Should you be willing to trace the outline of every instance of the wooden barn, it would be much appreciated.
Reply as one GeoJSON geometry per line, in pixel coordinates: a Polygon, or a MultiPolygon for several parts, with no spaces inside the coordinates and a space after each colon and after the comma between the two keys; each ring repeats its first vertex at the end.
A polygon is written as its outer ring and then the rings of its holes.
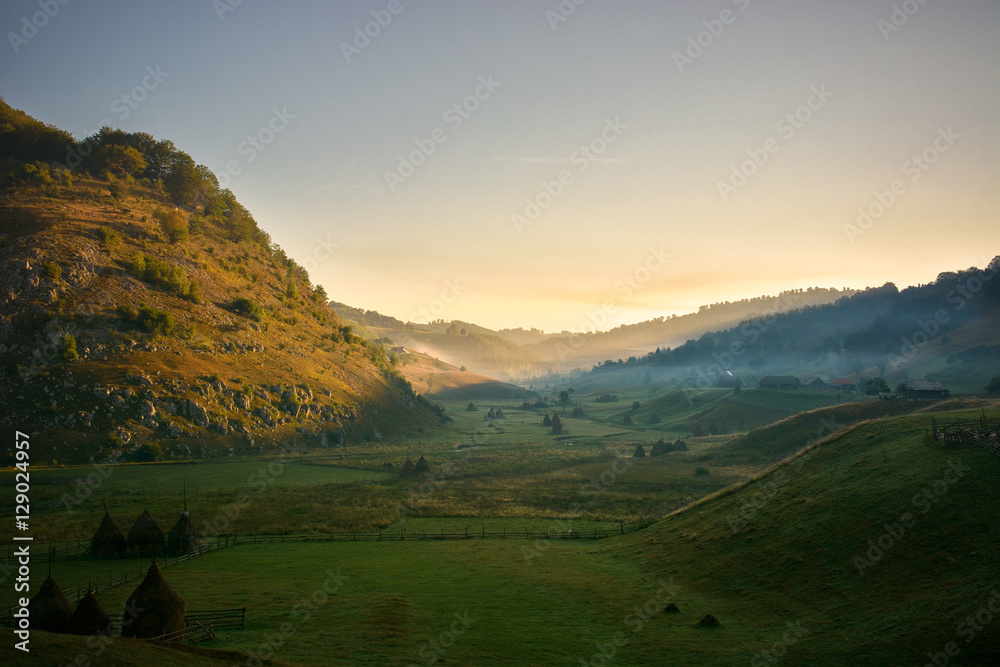
{"type": "Polygon", "coordinates": [[[797,389],[802,385],[798,377],[785,375],[783,376],[766,376],[759,381],[759,388],[764,389],[778,389],[782,390],[797,389]]]}
{"type": "Polygon", "coordinates": [[[904,381],[900,394],[902,398],[910,400],[930,400],[947,398],[950,394],[949,390],[944,388],[940,383],[932,381],[904,381]]]}

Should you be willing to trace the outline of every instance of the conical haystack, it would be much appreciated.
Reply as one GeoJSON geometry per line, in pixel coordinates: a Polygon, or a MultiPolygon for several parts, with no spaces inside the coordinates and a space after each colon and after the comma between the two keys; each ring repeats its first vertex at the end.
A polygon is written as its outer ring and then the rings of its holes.
{"type": "Polygon", "coordinates": [[[43,583],[38,592],[29,602],[28,607],[31,629],[53,632],[66,633],[70,632],[73,610],[69,602],[56,582],[49,576],[43,583]]]}
{"type": "Polygon", "coordinates": [[[152,563],[145,577],[126,602],[122,620],[122,637],[153,638],[183,630],[186,626],[185,615],[186,603],[166,581],[157,565],[152,563]]]}
{"type": "Polygon", "coordinates": [[[425,458],[421,455],[415,465],[414,472],[419,475],[424,474],[430,474],[430,468],[429,464],[425,458]]]}
{"type": "Polygon", "coordinates": [[[400,472],[400,476],[407,477],[415,475],[415,465],[413,461],[408,457],[407,458],[402,467],[400,472]]]}
{"type": "Polygon", "coordinates": [[[546,414],[543,419],[542,424],[543,427],[548,427],[552,425],[552,420],[548,414],[546,414]]]}
{"type": "Polygon", "coordinates": [[[146,509],[136,520],[127,535],[127,547],[129,551],[137,551],[141,553],[163,552],[165,545],[165,537],[163,531],[146,509]]]}
{"type": "Polygon", "coordinates": [[[189,512],[185,509],[169,532],[166,545],[167,553],[181,555],[189,553],[198,549],[200,538],[199,534],[191,522],[189,512]]]}
{"type": "Polygon", "coordinates": [[[75,611],[72,615],[70,633],[78,635],[111,634],[111,621],[100,605],[93,592],[88,592],[79,602],[75,611]]]}
{"type": "Polygon", "coordinates": [[[640,444],[638,444],[635,449],[633,455],[634,458],[646,458],[646,453],[644,447],[640,444]]]}
{"type": "Polygon", "coordinates": [[[125,535],[106,509],[105,514],[99,527],[92,537],[88,551],[89,554],[98,557],[107,557],[114,556],[124,553],[127,549],[127,541],[125,535]]]}

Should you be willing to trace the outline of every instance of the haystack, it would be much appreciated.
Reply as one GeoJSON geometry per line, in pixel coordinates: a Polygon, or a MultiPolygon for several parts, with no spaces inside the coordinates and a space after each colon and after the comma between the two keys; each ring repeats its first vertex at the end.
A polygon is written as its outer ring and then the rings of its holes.
{"type": "Polygon", "coordinates": [[[111,634],[111,621],[100,605],[93,592],[88,592],[79,602],[75,611],[72,615],[70,633],[77,635],[111,634]]]}
{"type": "Polygon", "coordinates": [[[90,555],[98,557],[107,557],[114,556],[124,553],[127,549],[127,543],[126,536],[105,508],[105,514],[99,527],[92,537],[88,551],[90,555]]]}
{"type": "Polygon", "coordinates": [[[425,458],[421,456],[416,463],[414,471],[416,475],[429,474],[431,471],[429,464],[425,458]]]}
{"type": "Polygon", "coordinates": [[[183,630],[186,626],[185,617],[185,602],[167,582],[155,562],[150,567],[144,579],[131,595],[126,603],[122,621],[122,637],[153,638],[183,630]]]}
{"type": "Polygon", "coordinates": [[[646,458],[646,453],[644,447],[639,443],[633,453],[633,458],[646,458]]]}
{"type": "Polygon", "coordinates": [[[200,536],[192,524],[188,510],[185,509],[169,532],[166,544],[167,553],[181,555],[189,553],[198,549],[200,540],[200,536]]]}
{"type": "Polygon", "coordinates": [[[672,602],[667,605],[663,611],[663,613],[673,614],[680,613],[678,606],[672,602]]]}
{"type": "Polygon", "coordinates": [[[127,547],[129,551],[135,551],[142,553],[162,552],[165,547],[165,537],[162,529],[149,513],[147,509],[136,519],[127,536],[127,547]]]}
{"type": "Polygon", "coordinates": [[[73,610],[69,602],[56,582],[49,576],[44,582],[35,596],[29,601],[28,608],[32,630],[43,630],[51,632],[69,633],[73,614],[73,610]]]}
{"type": "Polygon", "coordinates": [[[474,402],[470,402],[467,407],[465,411],[476,411],[479,409],[475,406],[474,402]]]}
{"type": "Polygon", "coordinates": [[[719,621],[711,614],[707,614],[696,624],[700,627],[705,628],[715,628],[721,625],[719,621]]]}
{"type": "Polygon", "coordinates": [[[631,425],[633,424],[633,420],[631,416],[632,415],[627,414],[623,417],[622,424],[625,425],[631,425]]]}
{"type": "Polygon", "coordinates": [[[552,420],[551,418],[547,413],[543,419],[542,424],[543,427],[550,427],[552,424],[552,420]]]}
{"type": "Polygon", "coordinates": [[[668,445],[667,452],[682,451],[689,451],[689,448],[686,444],[682,439],[679,439],[674,442],[668,445]]]}
{"type": "Polygon", "coordinates": [[[494,413],[494,417],[497,419],[506,419],[506,414],[501,410],[503,409],[498,407],[494,413]]]}
{"type": "Polygon", "coordinates": [[[411,459],[408,456],[402,467],[400,472],[400,476],[405,477],[415,476],[415,465],[411,459]]]}
{"type": "Polygon", "coordinates": [[[558,415],[553,415],[551,422],[551,433],[557,435],[562,434],[563,430],[562,422],[558,415]]]}
{"type": "Polygon", "coordinates": [[[491,407],[489,411],[486,416],[487,419],[494,419],[496,415],[495,409],[491,407]]]}

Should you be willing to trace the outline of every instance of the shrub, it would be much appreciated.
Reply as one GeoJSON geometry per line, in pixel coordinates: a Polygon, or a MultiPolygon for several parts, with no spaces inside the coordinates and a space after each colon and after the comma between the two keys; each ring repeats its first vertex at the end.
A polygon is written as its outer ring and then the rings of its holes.
{"type": "Polygon", "coordinates": [[[101,225],[97,231],[97,235],[100,242],[107,248],[115,247],[121,240],[120,235],[113,229],[105,225],[101,225]]]}
{"type": "Polygon", "coordinates": [[[164,289],[192,302],[200,303],[200,292],[196,283],[189,279],[184,268],[172,263],[162,261],[153,256],[138,253],[134,256],[129,269],[130,273],[135,277],[164,289]]]}
{"type": "Polygon", "coordinates": [[[131,322],[136,321],[138,314],[135,308],[128,304],[122,304],[117,307],[116,311],[120,319],[131,322]]]}
{"type": "Polygon", "coordinates": [[[43,275],[47,278],[54,280],[61,280],[62,268],[57,262],[46,262],[43,267],[43,275]]]}
{"type": "Polygon", "coordinates": [[[67,334],[62,339],[62,344],[61,355],[64,360],[70,361],[78,359],[79,355],[77,349],[77,343],[74,336],[67,334]]]}
{"type": "Polygon", "coordinates": [[[145,329],[154,336],[163,335],[170,335],[176,326],[176,322],[172,316],[166,312],[157,310],[149,306],[144,305],[139,308],[136,321],[145,329]]]}
{"type": "Polygon", "coordinates": [[[263,307],[256,301],[246,298],[241,297],[235,299],[230,303],[231,307],[236,313],[246,317],[255,321],[259,321],[263,319],[264,315],[263,307]]]}

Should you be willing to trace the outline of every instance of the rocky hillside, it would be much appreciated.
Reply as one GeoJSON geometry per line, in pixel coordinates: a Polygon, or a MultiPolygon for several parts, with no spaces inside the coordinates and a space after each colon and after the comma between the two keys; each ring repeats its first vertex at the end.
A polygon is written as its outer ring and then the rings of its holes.
{"type": "Polygon", "coordinates": [[[381,347],[357,336],[327,307],[327,294],[259,228],[245,209],[200,165],[191,170],[199,177],[184,190],[174,172],[194,163],[170,144],[159,156],[159,174],[148,174],[155,150],[140,150],[148,136],[108,132],[91,139],[91,160],[72,170],[31,159],[16,138],[27,131],[57,138],[64,135],[3,105],[0,121],[0,167],[0,350],[2,422],[5,428],[30,433],[34,461],[141,460],[253,452],[297,442],[319,446],[375,440],[435,427],[440,416],[436,407],[415,394],[381,347]]]}

